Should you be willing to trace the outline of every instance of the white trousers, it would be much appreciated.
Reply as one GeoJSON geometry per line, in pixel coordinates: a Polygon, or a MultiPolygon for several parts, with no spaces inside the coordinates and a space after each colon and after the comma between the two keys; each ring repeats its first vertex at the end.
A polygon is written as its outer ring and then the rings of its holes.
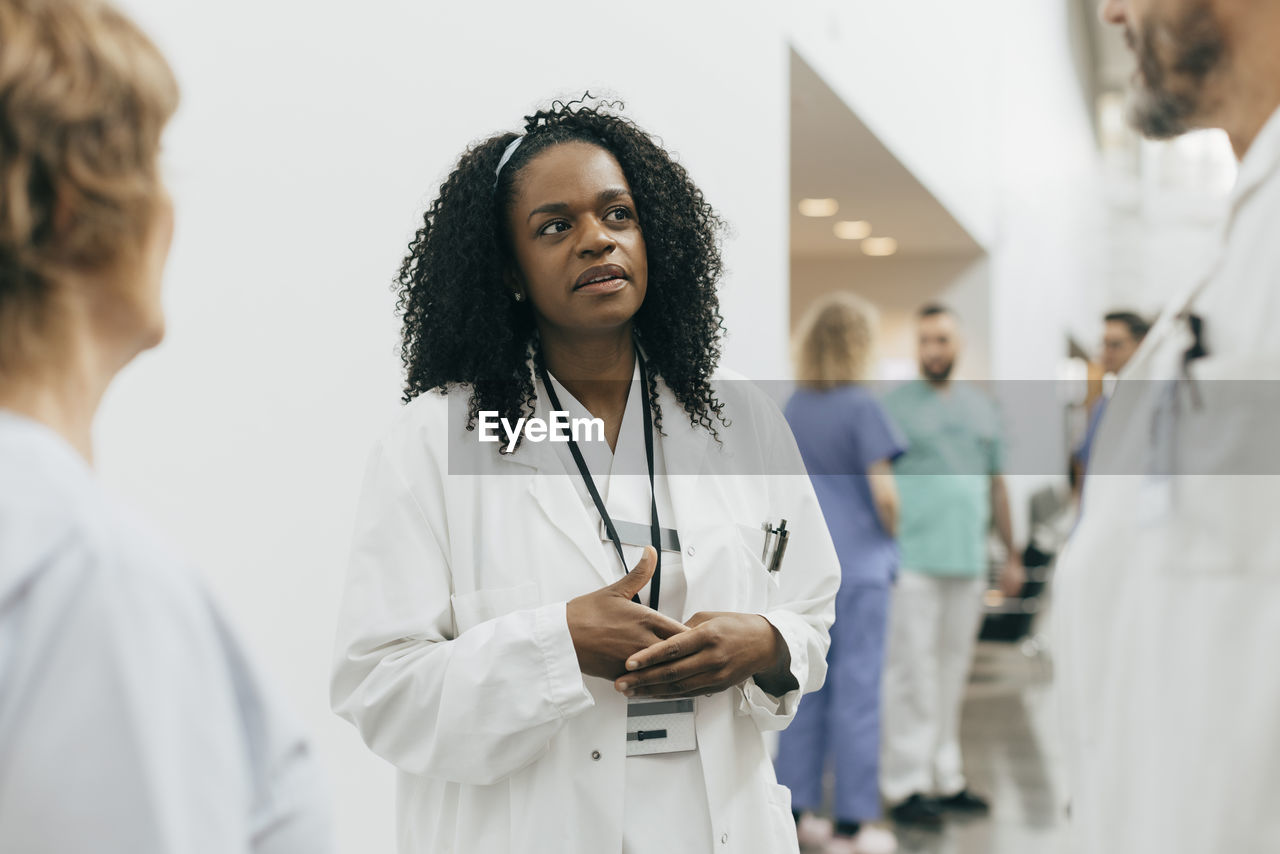
{"type": "Polygon", "coordinates": [[[979,628],[985,584],[983,577],[941,577],[903,569],[892,593],[883,692],[881,791],[887,803],[896,804],[915,794],[949,796],[966,788],[959,742],[959,726],[964,693],[979,628]]]}

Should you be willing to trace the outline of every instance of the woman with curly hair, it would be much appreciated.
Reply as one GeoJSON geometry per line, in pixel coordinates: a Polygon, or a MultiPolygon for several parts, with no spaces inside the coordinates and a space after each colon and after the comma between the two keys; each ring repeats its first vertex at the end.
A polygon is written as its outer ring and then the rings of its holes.
{"type": "Polygon", "coordinates": [[[358,515],[332,681],[333,708],[356,725],[369,747],[399,769],[398,823],[401,852],[631,852],[796,851],[789,795],[775,780],[762,733],[787,726],[803,693],[820,686],[840,569],[787,424],[765,396],[719,371],[719,219],[685,171],[651,137],[603,103],[554,104],[527,118],[524,133],[493,135],[465,152],[427,212],[399,275],[408,404],[372,454],[358,515]]]}

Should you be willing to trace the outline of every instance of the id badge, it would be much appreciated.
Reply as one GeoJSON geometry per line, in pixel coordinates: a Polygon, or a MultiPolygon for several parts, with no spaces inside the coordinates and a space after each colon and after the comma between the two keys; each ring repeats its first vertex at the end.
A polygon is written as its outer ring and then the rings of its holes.
{"type": "Polygon", "coordinates": [[[627,707],[626,756],[648,755],[697,750],[694,705],[694,699],[676,699],[672,700],[629,700],[627,707]]]}

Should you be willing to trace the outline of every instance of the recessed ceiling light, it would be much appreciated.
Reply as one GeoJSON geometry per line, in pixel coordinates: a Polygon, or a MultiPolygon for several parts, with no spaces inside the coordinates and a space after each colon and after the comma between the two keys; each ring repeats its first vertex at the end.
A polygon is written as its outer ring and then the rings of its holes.
{"type": "Polygon", "coordinates": [[[799,200],[798,209],[801,215],[809,217],[826,217],[833,216],[838,210],[839,206],[837,200],[833,198],[807,198],[799,200]]]}
{"type": "Polygon", "coordinates": [[[896,253],[898,246],[897,242],[894,238],[888,237],[868,237],[861,242],[861,250],[865,255],[878,257],[889,256],[896,253]]]}
{"type": "Polygon", "coordinates": [[[868,237],[871,233],[872,227],[870,223],[866,221],[839,221],[834,224],[833,229],[836,237],[846,240],[861,240],[868,237]]]}

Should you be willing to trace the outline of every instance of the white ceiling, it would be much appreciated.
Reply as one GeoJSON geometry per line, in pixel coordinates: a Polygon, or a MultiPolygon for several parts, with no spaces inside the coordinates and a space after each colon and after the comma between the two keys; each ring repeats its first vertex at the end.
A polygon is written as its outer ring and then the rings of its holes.
{"type": "Polygon", "coordinates": [[[799,56],[791,54],[791,251],[794,259],[864,258],[858,241],[836,239],[831,228],[835,220],[866,220],[872,224],[874,236],[894,237],[899,243],[898,256],[979,255],[982,249],[948,212],[799,56]],[[801,216],[797,211],[798,200],[808,197],[835,197],[841,206],[835,217],[815,218],[801,216]]]}

